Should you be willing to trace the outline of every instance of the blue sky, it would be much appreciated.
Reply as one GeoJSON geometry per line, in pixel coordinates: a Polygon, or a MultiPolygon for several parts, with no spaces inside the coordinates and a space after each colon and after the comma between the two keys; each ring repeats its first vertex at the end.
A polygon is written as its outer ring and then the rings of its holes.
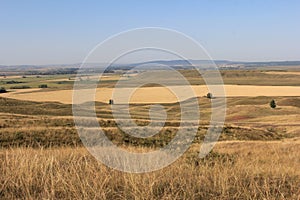
{"type": "Polygon", "coordinates": [[[76,63],[81,62],[89,51],[96,45],[108,37],[119,32],[134,28],[145,27],[161,27],[173,29],[184,33],[201,43],[214,59],[220,59],[250,61],[288,60],[300,60],[300,1],[267,0],[263,1],[257,0],[239,0],[176,1],[167,0],[163,1],[135,1],[131,0],[125,1],[80,1],[54,0],[50,1],[32,0],[23,1],[9,0],[0,0],[0,65],[25,64],[47,64],[76,63]]]}

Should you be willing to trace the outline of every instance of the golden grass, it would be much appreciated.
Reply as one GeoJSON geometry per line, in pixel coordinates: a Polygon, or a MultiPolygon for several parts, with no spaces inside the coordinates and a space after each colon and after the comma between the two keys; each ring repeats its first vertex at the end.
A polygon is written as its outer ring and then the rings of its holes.
{"type": "Polygon", "coordinates": [[[113,170],[96,161],[84,148],[70,148],[36,149],[27,148],[7,149],[0,150],[1,161],[0,166],[1,173],[0,180],[0,199],[56,199],[60,198],[65,199],[300,199],[299,185],[300,181],[298,168],[300,164],[300,145],[299,140],[293,140],[275,142],[222,142],[217,145],[214,152],[204,159],[198,159],[197,154],[198,146],[192,147],[182,158],[171,165],[161,170],[143,174],[130,174],[113,170]]]}

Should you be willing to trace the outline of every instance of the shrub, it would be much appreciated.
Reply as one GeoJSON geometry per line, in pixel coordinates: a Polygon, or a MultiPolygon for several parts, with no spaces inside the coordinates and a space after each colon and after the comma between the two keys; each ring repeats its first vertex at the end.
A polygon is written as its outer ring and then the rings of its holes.
{"type": "Polygon", "coordinates": [[[11,89],[27,89],[32,87],[25,85],[21,85],[23,86],[13,86],[9,88],[11,89]]]}
{"type": "Polygon", "coordinates": [[[210,99],[214,98],[213,97],[212,93],[207,93],[206,97],[210,99]]]}
{"type": "Polygon", "coordinates": [[[6,93],[7,92],[5,88],[4,87],[0,87],[0,93],[6,93]]]}
{"type": "Polygon", "coordinates": [[[271,100],[270,105],[270,107],[274,109],[274,107],[275,109],[277,105],[276,104],[275,100],[273,100],[275,99],[271,100]]]}
{"type": "Polygon", "coordinates": [[[114,104],[114,103],[113,99],[110,99],[109,102],[110,105],[114,104]]]}
{"type": "Polygon", "coordinates": [[[41,88],[47,88],[48,87],[47,84],[42,84],[37,87],[41,88]]]}
{"type": "Polygon", "coordinates": [[[23,82],[11,80],[10,81],[6,81],[6,84],[16,84],[23,83],[23,82]]]}

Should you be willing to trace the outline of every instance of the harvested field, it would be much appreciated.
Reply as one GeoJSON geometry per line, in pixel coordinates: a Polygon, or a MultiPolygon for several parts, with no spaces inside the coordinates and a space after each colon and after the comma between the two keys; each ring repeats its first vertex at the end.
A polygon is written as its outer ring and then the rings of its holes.
{"type": "Polygon", "coordinates": [[[263,72],[266,74],[282,75],[300,75],[300,74],[299,70],[298,72],[296,71],[291,72],[287,71],[269,71],[267,72],[263,72]]]}
{"type": "MultiPolygon", "coordinates": [[[[244,97],[267,96],[300,96],[300,87],[294,86],[267,86],[229,85],[225,85],[224,87],[227,97],[244,97]]],[[[43,91],[39,89],[22,89],[0,95],[0,96],[5,97],[12,98],[20,100],[26,100],[42,102],[46,101],[59,102],[68,104],[72,104],[72,90],[43,91]],[[40,91],[38,92],[31,92],[33,91],[40,91]]],[[[136,90],[132,97],[130,101],[132,103],[169,103],[178,101],[175,95],[171,91],[166,88],[162,87],[144,87],[136,90]]],[[[113,88],[97,88],[96,101],[105,102],[112,98],[113,88]]],[[[196,96],[204,96],[208,93],[208,89],[204,84],[199,86],[191,86],[196,96]]],[[[186,86],[170,86],[171,90],[178,90],[184,93],[186,86]]],[[[128,88],[121,88],[117,90],[126,94],[132,89],[128,88]]],[[[116,99],[115,102],[118,103],[126,103],[126,99],[116,99]]],[[[185,100],[186,99],[190,98],[194,96],[185,96],[185,100]]]]}

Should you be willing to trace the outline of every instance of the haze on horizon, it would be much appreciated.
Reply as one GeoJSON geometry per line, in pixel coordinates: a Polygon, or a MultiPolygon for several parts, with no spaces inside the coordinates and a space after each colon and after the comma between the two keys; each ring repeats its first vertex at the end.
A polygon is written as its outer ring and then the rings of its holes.
{"type": "MultiPolygon", "coordinates": [[[[1,26],[0,37],[0,65],[45,64],[58,64],[81,63],[91,49],[110,36],[129,29],[144,27],[159,27],[177,30],[193,38],[204,46],[214,60],[253,61],[285,61],[300,60],[300,28],[299,24],[300,14],[300,2],[292,0],[288,1],[272,0],[261,1],[257,0],[251,1],[240,1],[236,0],[222,1],[193,1],[189,2],[177,1],[160,1],[156,0],[147,2],[134,0],[130,1],[86,1],[84,5],[81,1],[43,1],[31,0],[27,1],[5,0],[0,2],[0,22],[1,26]]],[[[189,58],[193,60],[193,55],[189,58]]]]}

